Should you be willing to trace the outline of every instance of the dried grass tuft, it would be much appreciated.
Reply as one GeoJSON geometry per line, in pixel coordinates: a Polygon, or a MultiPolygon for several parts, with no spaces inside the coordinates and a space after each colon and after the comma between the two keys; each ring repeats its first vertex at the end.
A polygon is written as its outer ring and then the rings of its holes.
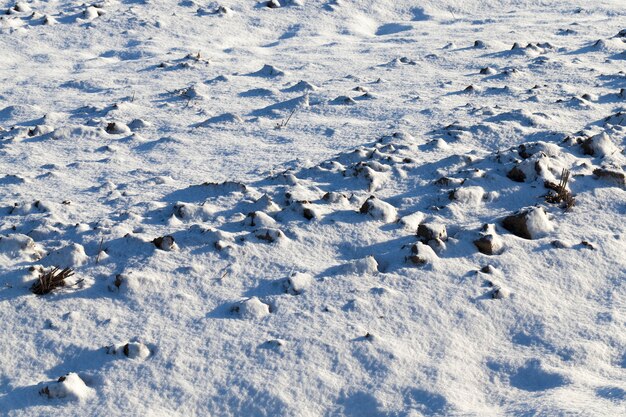
{"type": "Polygon", "coordinates": [[[566,169],[563,169],[560,182],[557,184],[547,181],[543,184],[548,188],[555,192],[546,195],[546,201],[550,203],[556,204],[560,204],[565,210],[570,210],[575,204],[575,199],[572,194],[567,188],[567,186],[570,176],[570,171],[566,169]]]}
{"type": "Polygon", "coordinates": [[[51,292],[57,288],[65,286],[65,279],[75,274],[71,268],[66,268],[61,271],[59,267],[55,267],[47,272],[42,272],[37,281],[32,285],[31,290],[35,295],[44,295],[51,292]]]}

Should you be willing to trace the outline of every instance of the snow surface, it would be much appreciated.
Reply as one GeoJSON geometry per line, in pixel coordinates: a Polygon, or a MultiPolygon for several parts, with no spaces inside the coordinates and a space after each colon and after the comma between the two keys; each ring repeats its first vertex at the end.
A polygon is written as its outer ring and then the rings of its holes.
{"type": "Polygon", "coordinates": [[[205,2],[196,0],[0,1],[0,310],[3,334],[0,344],[0,416],[437,416],[617,416],[626,415],[626,11],[623,1],[455,0],[302,0],[205,2]],[[531,220],[536,239],[523,239],[504,230],[501,220],[525,207],[542,207],[531,220]],[[75,269],[63,286],[42,297],[29,290],[42,272],[55,267],[75,269]],[[567,169],[572,173],[567,187],[576,200],[571,210],[546,200],[567,169]],[[420,224],[445,226],[446,237],[425,239],[415,234],[420,224]],[[480,253],[473,242],[485,234],[495,243],[492,255],[480,253]]]}

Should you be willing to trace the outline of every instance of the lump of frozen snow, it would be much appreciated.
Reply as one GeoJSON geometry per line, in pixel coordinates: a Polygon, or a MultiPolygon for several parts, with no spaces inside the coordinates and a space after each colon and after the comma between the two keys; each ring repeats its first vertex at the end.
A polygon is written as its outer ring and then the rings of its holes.
{"type": "Polygon", "coordinates": [[[75,373],[69,373],[66,375],[61,377],[55,382],[44,387],[40,392],[40,394],[48,396],[50,398],[67,398],[75,400],[83,400],[93,395],[94,394],[93,389],[88,387],[80,377],[75,373]]]}
{"type": "Polygon", "coordinates": [[[425,215],[421,212],[416,212],[402,217],[399,222],[406,228],[413,231],[417,230],[419,225],[424,219],[425,215]]]}
{"type": "Polygon", "coordinates": [[[132,131],[136,131],[144,129],[151,126],[151,123],[148,122],[142,119],[133,119],[128,125],[128,126],[132,131]]]}
{"type": "Polygon", "coordinates": [[[266,7],[271,8],[279,8],[281,7],[281,3],[277,0],[270,0],[266,2],[266,7]]]}
{"type": "Polygon", "coordinates": [[[435,253],[439,255],[444,252],[447,248],[446,244],[443,240],[439,239],[432,239],[427,242],[428,246],[429,246],[433,249],[435,253]]]}
{"type": "Polygon", "coordinates": [[[279,77],[285,75],[285,72],[271,65],[265,64],[261,69],[253,73],[249,74],[249,75],[253,76],[268,77],[279,77]]]}
{"type": "Polygon", "coordinates": [[[173,214],[178,218],[182,220],[191,221],[196,221],[201,222],[206,221],[212,217],[214,213],[214,211],[210,205],[208,204],[199,205],[181,202],[177,202],[173,208],[173,214]]]}
{"type": "Polygon", "coordinates": [[[270,310],[269,305],[262,302],[256,297],[252,297],[242,301],[233,307],[232,311],[238,313],[241,318],[246,319],[259,319],[264,317],[270,314],[270,310]]]}
{"type": "Polygon", "coordinates": [[[82,245],[75,243],[72,244],[55,251],[49,253],[42,261],[43,264],[49,266],[72,267],[78,267],[87,263],[89,258],[86,254],[82,245]]]}
{"type": "MultiPolygon", "coordinates": [[[[615,126],[626,126],[626,112],[622,111],[621,111],[609,116],[605,119],[605,124],[607,124],[615,126]]],[[[622,88],[619,94],[617,95],[622,98],[626,98],[626,90],[622,88]]]]}
{"type": "Polygon", "coordinates": [[[18,259],[25,257],[30,260],[37,260],[41,258],[44,252],[39,248],[37,246],[31,237],[21,234],[12,234],[10,235],[0,235],[0,253],[14,259],[18,259]]]}
{"type": "Polygon", "coordinates": [[[213,124],[236,123],[243,123],[244,121],[241,116],[233,113],[223,113],[225,114],[218,115],[205,120],[205,121],[199,123],[194,127],[207,127],[213,124]]]}
{"type": "Polygon", "coordinates": [[[346,195],[342,193],[333,191],[330,191],[323,195],[322,199],[327,202],[333,204],[348,205],[349,201],[346,195]]]}
{"type": "Polygon", "coordinates": [[[293,295],[297,295],[305,292],[307,288],[312,284],[313,278],[310,274],[295,272],[286,280],[284,285],[286,292],[287,292],[293,295]]]}
{"type": "Polygon", "coordinates": [[[276,221],[272,217],[265,213],[261,211],[250,212],[246,217],[244,223],[246,226],[270,228],[276,226],[276,221]]]}
{"type": "Polygon", "coordinates": [[[88,20],[92,20],[104,14],[104,12],[102,9],[92,6],[88,6],[83,12],[82,14],[84,19],[88,20]]]}
{"type": "Polygon", "coordinates": [[[346,274],[363,275],[373,274],[378,272],[378,264],[373,256],[367,256],[367,257],[360,259],[354,261],[345,265],[341,269],[342,272],[346,274]]]}
{"type": "Polygon", "coordinates": [[[268,212],[277,212],[281,210],[280,206],[276,203],[274,201],[269,195],[263,194],[261,197],[257,198],[254,202],[250,204],[250,208],[255,211],[259,211],[267,213],[268,212]]]}
{"type": "Polygon", "coordinates": [[[282,91],[289,92],[297,92],[310,91],[314,91],[318,89],[318,87],[306,81],[302,80],[292,86],[287,88],[282,91]]]}
{"type": "Polygon", "coordinates": [[[377,220],[381,220],[387,223],[394,222],[397,218],[397,210],[390,204],[383,201],[379,199],[374,196],[370,196],[363,204],[360,209],[360,213],[369,215],[377,220]]]}
{"type": "Polygon", "coordinates": [[[26,13],[31,12],[32,10],[30,6],[27,3],[23,2],[17,2],[13,7],[12,9],[17,12],[26,13]]]}
{"type": "Polygon", "coordinates": [[[494,299],[501,299],[508,298],[511,294],[509,290],[504,287],[500,285],[496,284],[493,288],[491,292],[491,297],[494,299]]]}
{"type": "Polygon", "coordinates": [[[421,265],[434,263],[438,259],[437,255],[431,247],[421,242],[417,242],[411,249],[412,255],[407,259],[411,262],[417,265],[421,265]]]}
{"type": "Polygon", "coordinates": [[[143,360],[149,357],[151,353],[148,347],[144,344],[140,342],[128,342],[128,343],[116,345],[108,346],[106,349],[108,354],[119,355],[123,355],[126,357],[133,359],[138,359],[143,360]]]}
{"type": "Polygon", "coordinates": [[[319,219],[321,215],[314,207],[313,205],[306,201],[296,201],[289,205],[289,209],[298,213],[308,220],[319,219]]]}
{"type": "Polygon", "coordinates": [[[614,144],[611,139],[607,134],[603,132],[585,140],[582,144],[583,152],[587,155],[595,156],[600,157],[605,157],[613,154],[618,152],[618,148],[614,144]]]}
{"type": "Polygon", "coordinates": [[[462,204],[472,205],[476,206],[480,204],[483,199],[485,192],[483,188],[479,186],[469,186],[467,187],[462,187],[455,190],[452,194],[452,199],[462,204]]]}
{"type": "Polygon", "coordinates": [[[329,102],[332,104],[339,105],[353,105],[357,103],[353,98],[346,96],[341,95],[343,96],[339,96],[329,102]]]}
{"type": "Polygon", "coordinates": [[[512,215],[506,217],[502,223],[505,229],[518,236],[527,239],[536,239],[544,236],[553,230],[553,227],[544,209],[540,207],[531,207],[529,208],[525,208],[512,215]]]}
{"type": "Polygon", "coordinates": [[[284,240],[286,237],[284,233],[280,229],[272,228],[262,228],[255,231],[254,234],[257,239],[272,243],[284,240]]]}
{"type": "Polygon", "coordinates": [[[107,124],[105,131],[110,134],[115,135],[129,134],[131,133],[131,129],[125,124],[121,122],[111,122],[107,124]]]}

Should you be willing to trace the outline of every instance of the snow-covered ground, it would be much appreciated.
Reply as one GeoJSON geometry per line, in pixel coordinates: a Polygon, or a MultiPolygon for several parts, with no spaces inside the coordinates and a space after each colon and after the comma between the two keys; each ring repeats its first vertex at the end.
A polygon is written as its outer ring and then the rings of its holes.
{"type": "Polygon", "coordinates": [[[23,1],[0,4],[0,107],[0,415],[23,416],[500,416],[626,416],[626,7],[623,1],[298,0],[252,1],[199,2],[188,0],[23,1]],[[54,267],[73,269],[62,286],[45,295],[34,295],[31,286],[54,267]]]}

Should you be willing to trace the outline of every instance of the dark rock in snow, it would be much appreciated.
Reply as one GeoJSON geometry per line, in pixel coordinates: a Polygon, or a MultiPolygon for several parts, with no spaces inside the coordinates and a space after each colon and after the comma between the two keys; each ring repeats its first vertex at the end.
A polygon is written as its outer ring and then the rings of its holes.
{"type": "Polygon", "coordinates": [[[512,215],[506,217],[502,223],[503,227],[510,232],[520,237],[527,239],[535,239],[544,236],[547,232],[552,231],[552,226],[543,208],[539,207],[531,207],[523,209],[512,215]]]}
{"type": "Polygon", "coordinates": [[[481,253],[489,255],[499,254],[503,247],[503,243],[500,237],[496,234],[495,225],[493,224],[485,224],[481,232],[480,233],[480,237],[473,242],[474,244],[481,253]]]}
{"type": "Polygon", "coordinates": [[[517,166],[515,166],[507,173],[507,177],[512,180],[518,182],[524,182],[526,178],[526,174],[517,166]]]}
{"type": "Polygon", "coordinates": [[[446,228],[444,225],[433,223],[424,223],[419,225],[417,231],[417,235],[422,242],[427,242],[434,239],[439,239],[443,241],[447,240],[447,233],[446,228]]]}

